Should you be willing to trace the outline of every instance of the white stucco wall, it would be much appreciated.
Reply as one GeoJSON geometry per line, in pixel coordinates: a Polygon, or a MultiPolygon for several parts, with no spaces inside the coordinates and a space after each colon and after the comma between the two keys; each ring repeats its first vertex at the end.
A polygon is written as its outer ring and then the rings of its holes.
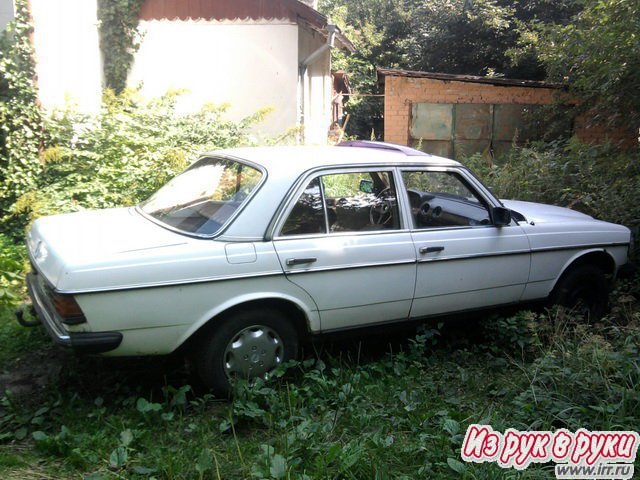
{"type": "MultiPolygon", "coordinates": [[[[331,74],[330,51],[328,50],[306,69],[303,81],[304,101],[304,136],[305,144],[312,145],[326,145],[328,132],[331,121],[331,97],[332,91],[331,74]]],[[[299,38],[299,56],[301,62],[326,43],[325,38],[316,32],[301,28],[299,38]]]]}
{"type": "Polygon", "coordinates": [[[195,111],[206,103],[229,104],[228,117],[236,121],[254,113],[262,107],[273,107],[274,111],[256,129],[267,135],[278,135],[295,126],[297,121],[296,96],[297,88],[298,26],[286,20],[259,22],[238,22],[155,20],[140,22],[143,39],[130,73],[128,83],[133,86],[141,84],[143,95],[147,97],[159,96],[171,89],[186,89],[190,92],[182,97],[178,106],[184,111],[195,111]]]}
{"type": "Polygon", "coordinates": [[[74,103],[82,112],[93,112],[99,110],[101,95],[102,69],[97,26],[97,11],[96,0],[30,0],[34,25],[34,33],[33,37],[35,50],[37,79],[40,101],[45,108],[61,107],[68,101],[74,103]]]}
{"type": "Polygon", "coordinates": [[[14,18],[14,9],[13,0],[0,0],[0,31],[5,30],[6,24],[14,18]]]}

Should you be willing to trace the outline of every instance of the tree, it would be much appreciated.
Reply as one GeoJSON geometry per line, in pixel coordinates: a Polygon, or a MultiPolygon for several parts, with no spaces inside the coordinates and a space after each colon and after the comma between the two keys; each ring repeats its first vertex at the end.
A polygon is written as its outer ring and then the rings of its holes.
{"type": "Polygon", "coordinates": [[[457,74],[513,76],[520,76],[505,53],[517,40],[517,32],[515,28],[515,12],[511,7],[498,5],[494,0],[476,0],[472,1],[456,0],[442,0],[437,2],[421,2],[413,19],[414,25],[408,56],[412,69],[426,71],[457,74]]]}
{"type": "Polygon", "coordinates": [[[583,107],[595,110],[603,121],[619,123],[630,123],[636,130],[640,125],[640,2],[636,0],[586,0],[584,9],[573,17],[573,21],[563,26],[551,26],[541,30],[536,45],[537,51],[548,72],[548,79],[566,83],[574,94],[581,98],[583,107]]]}
{"type": "MultiPolygon", "coordinates": [[[[339,26],[355,44],[357,53],[346,56],[340,52],[334,55],[334,65],[349,72],[354,91],[363,94],[379,93],[375,72],[378,67],[460,74],[505,76],[513,78],[540,79],[545,78],[545,70],[530,42],[522,41],[536,32],[529,25],[566,24],[578,8],[579,0],[347,0],[320,0],[320,10],[339,26]]],[[[378,133],[382,112],[382,100],[368,97],[351,99],[346,106],[351,116],[348,133],[368,138],[373,130],[378,133]]]]}

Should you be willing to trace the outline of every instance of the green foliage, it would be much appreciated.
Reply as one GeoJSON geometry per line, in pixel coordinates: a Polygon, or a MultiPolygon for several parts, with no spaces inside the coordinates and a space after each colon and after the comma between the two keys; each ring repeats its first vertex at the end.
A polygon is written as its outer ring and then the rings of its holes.
{"type": "Polygon", "coordinates": [[[640,232],[640,159],[636,151],[622,152],[610,145],[595,146],[583,144],[575,140],[570,140],[512,148],[508,154],[497,163],[489,162],[479,154],[464,160],[493,190],[499,198],[525,200],[552,204],[572,208],[603,220],[626,225],[638,236],[640,232]]]}
{"type": "Polygon", "coordinates": [[[137,30],[139,13],[144,0],[98,0],[98,12],[100,44],[103,60],[103,64],[106,88],[110,88],[119,93],[125,89],[127,76],[133,61],[133,55],[139,47],[139,35],[137,30]]]}
{"type": "MultiPolygon", "coordinates": [[[[513,402],[527,414],[534,415],[540,413],[553,418],[556,426],[575,430],[586,425],[614,425],[619,429],[628,426],[635,430],[638,425],[637,413],[640,409],[640,397],[637,390],[640,383],[640,371],[637,367],[640,336],[637,326],[612,324],[593,327],[585,325],[568,326],[566,318],[558,315],[555,319],[555,334],[550,338],[551,345],[540,353],[525,369],[536,374],[531,377],[531,388],[520,393],[513,402]]],[[[637,313],[630,318],[639,319],[637,313]]]]}
{"type": "Polygon", "coordinates": [[[486,321],[483,326],[488,337],[493,339],[491,347],[495,352],[504,351],[509,352],[513,351],[520,356],[524,354],[529,354],[542,344],[539,334],[541,320],[544,321],[544,317],[528,311],[522,311],[510,317],[505,317],[497,315],[493,316],[486,321]]]}
{"type": "Polygon", "coordinates": [[[507,49],[517,40],[517,32],[514,28],[515,10],[509,6],[503,6],[492,0],[475,0],[471,2],[463,0],[449,0],[438,2],[422,2],[417,12],[417,18],[428,21],[414,21],[416,30],[412,36],[408,52],[410,62],[421,70],[458,74],[522,76],[531,77],[539,76],[538,72],[523,72],[511,67],[511,61],[506,55],[507,49]]]}
{"type": "Polygon", "coordinates": [[[637,93],[640,89],[640,21],[640,2],[624,0],[585,0],[583,9],[568,24],[537,29],[538,35],[533,35],[533,42],[551,80],[567,83],[572,91],[583,101],[583,108],[595,108],[600,114],[600,121],[631,125],[636,131],[640,125],[640,99],[637,93]]]}
{"type": "Polygon", "coordinates": [[[15,245],[9,238],[0,233],[0,306],[7,305],[13,305],[18,302],[24,279],[23,272],[25,257],[24,247],[15,245]]]}
{"type": "MultiPolygon", "coordinates": [[[[40,216],[75,211],[88,208],[107,208],[136,204],[180,172],[202,152],[250,143],[248,128],[263,118],[264,112],[260,112],[239,122],[231,122],[223,118],[225,107],[207,106],[195,113],[182,115],[175,112],[177,93],[149,101],[142,100],[135,92],[127,90],[117,97],[110,90],[105,93],[102,109],[96,117],[83,115],[70,110],[56,111],[46,118],[47,146],[42,155],[43,164],[34,189],[23,194],[12,207],[13,213],[32,220],[40,216]]],[[[19,237],[23,226],[17,221],[11,226],[19,237]]]]}
{"type": "Polygon", "coordinates": [[[35,70],[32,56],[33,50],[29,40],[32,27],[29,21],[26,0],[15,0],[15,18],[0,35],[0,222],[4,218],[9,207],[17,197],[34,187],[40,166],[38,160],[38,151],[41,144],[42,132],[42,125],[40,113],[36,100],[36,92],[33,80],[35,75],[35,70]]]}

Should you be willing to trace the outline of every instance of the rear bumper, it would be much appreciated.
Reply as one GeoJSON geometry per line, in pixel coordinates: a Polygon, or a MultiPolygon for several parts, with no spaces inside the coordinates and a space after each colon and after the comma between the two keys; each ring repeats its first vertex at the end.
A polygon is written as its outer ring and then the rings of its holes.
{"type": "MultiPolygon", "coordinates": [[[[58,319],[40,286],[37,274],[29,273],[27,276],[27,285],[30,296],[32,300],[34,310],[41,323],[55,342],[66,347],[74,348],[74,350],[86,353],[101,353],[110,351],[115,349],[121,344],[123,336],[120,332],[67,332],[58,319]]],[[[38,323],[23,321],[21,312],[17,312],[18,321],[24,326],[33,326],[38,323]]]]}

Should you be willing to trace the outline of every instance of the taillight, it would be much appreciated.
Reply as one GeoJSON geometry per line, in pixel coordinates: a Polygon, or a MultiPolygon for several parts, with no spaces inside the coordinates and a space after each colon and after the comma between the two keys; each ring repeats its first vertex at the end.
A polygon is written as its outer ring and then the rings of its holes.
{"type": "Polygon", "coordinates": [[[86,322],[86,319],[80,307],[72,295],[62,294],[58,293],[47,287],[47,294],[54,308],[60,317],[62,322],[69,325],[74,325],[86,322]]]}

